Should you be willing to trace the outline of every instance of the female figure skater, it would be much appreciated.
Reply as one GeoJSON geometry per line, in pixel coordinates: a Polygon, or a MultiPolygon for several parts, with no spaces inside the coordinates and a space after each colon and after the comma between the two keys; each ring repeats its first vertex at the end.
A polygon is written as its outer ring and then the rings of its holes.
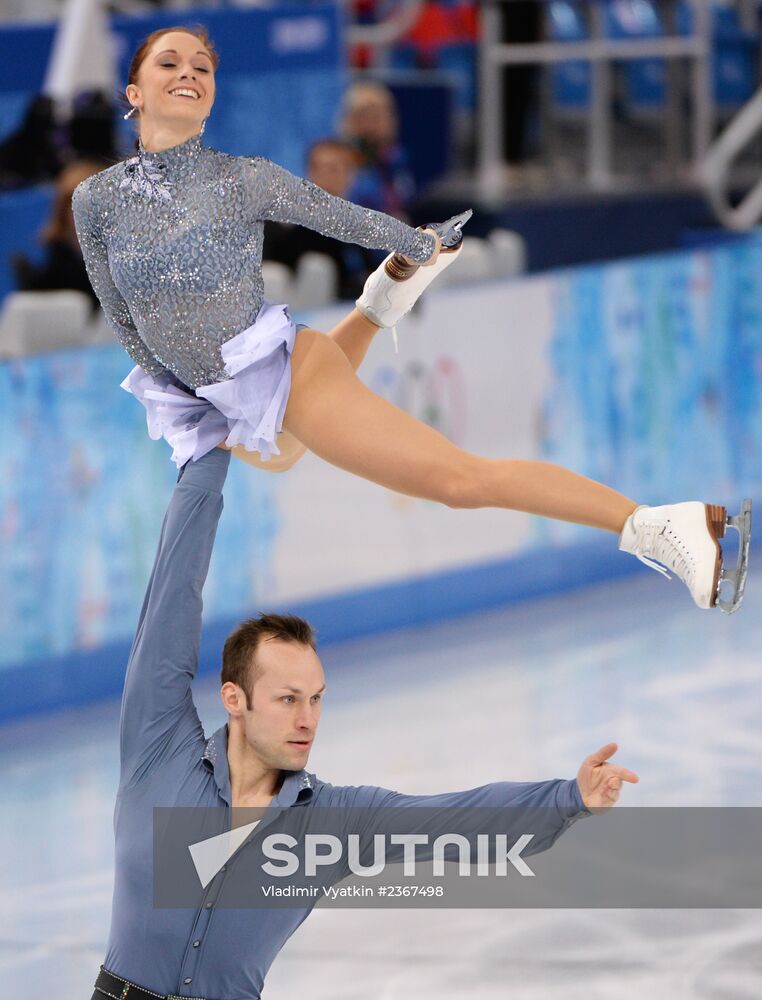
{"type": "Polygon", "coordinates": [[[172,445],[178,466],[222,444],[247,461],[267,467],[272,452],[280,457],[273,469],[285,470],[306,448],[337,466],[399,492],[460,508],[501,507],[598,527],[618,534],[621,548],[666,574],[665,566],[685,582],[699,607],[735,610],[742,597],[746,566],[739,565],[731,601],[718,598],[724,570],[719,540],[729,522],[740,529],[747,550],[750,513],[727,520],[724,507],[695,502],[656,507],[641,506],[604,485],[545,462],[484,459],[460,450],[442,435],[372,393],[354,374],[377,328],[395,325],[434,277],[458,256],[458,228],[468,214],[424,232],[333,196],[262,157],[228,155],[205,145],[201,137],[214,101],[217,54],[204,28],[172,27],[151,33],[134,54],[125,94],[139,123],[138,154],[83,181],[74,192],[73,211],[88,273],[108,319],[136,366],[122,385],[146,406],[151,437],[164,436],[172,445]],[[264,302],[261,269],[263,220],[298,223],[343,240],[396,252],[369,279],[355,309],[330,337],[311,328],[296,329],[285,307],[264,302]],[[408,277],[401,260],[420,266],[408,277]]]}

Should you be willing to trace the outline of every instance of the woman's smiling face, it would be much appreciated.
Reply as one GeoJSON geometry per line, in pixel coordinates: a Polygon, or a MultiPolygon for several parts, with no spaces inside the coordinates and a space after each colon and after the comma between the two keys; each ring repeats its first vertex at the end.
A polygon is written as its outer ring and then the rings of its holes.
{"type": "Polygon", "coordinates": [[[137,83],[128,85],[126,92],[132,104],[140,108],[141,123],[149,119],[154,123],[188,126],[192,123],[199,126],[210,113],[215,97],[215,78],[212,58],[199,38],[186,32],[173,31],[162,35],[154,43],[142,62],[137,75],[137,83]]]}

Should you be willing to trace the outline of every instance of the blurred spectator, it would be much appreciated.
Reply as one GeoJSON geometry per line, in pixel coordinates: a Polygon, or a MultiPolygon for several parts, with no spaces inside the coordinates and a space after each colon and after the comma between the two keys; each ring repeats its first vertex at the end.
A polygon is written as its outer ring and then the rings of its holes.
{"type": "Polygon", "coordinates": [[[475,46],[479,37],[478,16],[476,4],[454,0],[443,2],[436,0],[425,0],[421,7],[419,15],[413,25],[403,37],[403,41],[414,45],[417,52],[416,66],[420,68],[436,68],[440,65],[439,61],[441,51],[444,47],[456,45],[466,45],[475,46]]]}
{"type": "Polygon", "coordinates": [[[353,85],[346,94],[343,110],[341,129],[344,138],[354,146],[359,153],[360,161],[357,177],[348,195],[349,199],[361,205],[407,220],[406,212],[415,194],[415,184],[406,151],[398,142],[398,116],[393,96],[388,88],[378,82],[360,82],[353,85]]]}
{"type": "MultiPolygon", "coordinates": [[[[510,166],[520,166],[527,159],[527,135],[530,118],[536,99],[539,77],[538,67],[530,65],[505,66],[502,76],[503,96],[503,114],[504,160],[510,166]]],[[[500,5],[501,19],[501,40],[505,43],[532,43],[541,41],[544,15],[543,4],[534,0],[511,0],[500,5]]]]}
{"type": "Polygon", "coordinates": [[[39,94],[30,103],[18,129],[0,142],[0,188],[13,188],[51,180],[58,174],[62,163],[62,155],[57,142],[57,127],[54,116],[54,104],[51,98],[39,94]]]}
{"type": "Polygon", "coordinates": [[[0,188],[10,189],[50,181],[57,177],[66,160],[89,160],[100,163],[101,167],[114,163],[120,158],[114,121],[114,107],[107,95],[99,91],[86,91],[77,95],[68,124],[62,127],[56,122],[54,100],[40,93],[30,103],[18,128],[0,142],[0,188]]]}
{"type": "Polygon", "coordinates": [[[79,92],[74,102],[73,111],[68,123],[68,141],[71,158],[77,160],[102,161],[103,166],[115,163],[120,157],[116,137],[114,105],[108,96],[100,90],[79,92]]]}
{"type": "Polygon", "coordinates": [[[19,291],[57,290],[70,289],[85,292],[92,300],[94,312],[98,305],[98,300],[90,284],[75,230],[71,205],[73,191],[80,181],[102,169],[103,163],[82,160],[71,163],[62,170],[56,181],[56,193],[49,220],[39,236],[39,242],[45,246],[45,257],[39,266],[20,253],[12,255],[11,260],[19,291]]]}
{"type": "MultiPolygon", "coordinates": [[[[336,265],[338,273],[338,293],[341,298],[353,299],[359,296],[366,278],[378,263],[378,255],[371,250],[349,244],[296,225],[267,222],[265,226],[263,259],[281,263],[295,270],[299,260],[304,254],[311,252],[322,254],[332,259],[336,265]]],[[[306,165],[308,179],[334,196],[347,198],[357,173],[357,155],[353,147],[340,139],[327,138],[313,143],[308,151],[306,165]]]]}

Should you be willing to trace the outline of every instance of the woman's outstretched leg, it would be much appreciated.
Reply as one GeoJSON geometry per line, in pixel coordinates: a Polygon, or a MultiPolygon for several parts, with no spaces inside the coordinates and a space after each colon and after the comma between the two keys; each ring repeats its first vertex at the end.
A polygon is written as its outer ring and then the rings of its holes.
{"type": "Polygon", "coordinates": [[[580,475],[549,463],[517,460],[493,460],[474,456],[453,445],[446,437],[374,394],[357,378],[347,357],[331,339],[315,330],[303,330],[298,334],[292,357],[292,388],[283,426],[309,449],[332,464],[403,494],[434,500],[455,508],[502,507],[592,526],[619,533],[637,504],[620,493],[580,475]]]}
{"type": "Polygon", "coordinates": [[[620,535],[619,547],[657,569],[668,568],[685,583],[698,607],[735,611],[741,602],[745,583],[751,511],[747,501],[740,517],[728,521],[725,508],[696,501],[653,507],[637,507],[633,501],[610,488],[558,466],[542,462],[518,460],[493,460],[474,456],[453,445],[447,438],[371,392],[356,376],[347,357],[331,339],[313,329],[299,332],[292,356],[292,387],[283,425],[314,453],[339,467],[401,493],[431,499],[456,508],[500,507],[605,529],[620,535]],[[720,539],[728,522],[739,529],[741,541],[739,568],[728,576],[733,592],[726,600],[719,597],[724,573],[720,539]]]}

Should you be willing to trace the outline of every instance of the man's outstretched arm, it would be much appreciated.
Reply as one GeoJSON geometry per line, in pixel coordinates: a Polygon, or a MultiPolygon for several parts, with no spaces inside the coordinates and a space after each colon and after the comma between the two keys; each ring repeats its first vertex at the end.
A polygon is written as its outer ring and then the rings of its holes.
{"type": "MultiPolygon", "coordinates": [[[[556,779],[536,782],[498,782],[463,791],[431,795],[409,795],[368,785],[353,789],[341,804],[370,807],[363,812],[359,827],[366,840],[371,832],[402,832],[390,829],[409,813],[410,817],[404,832],[427,834],[430,846],[437,836],[458,834],[471,840],[481,833],[500,832],[516,838],[531,831],[532,839],[525,849],[527,855],[547,850],[577,819],[612,807],[618,799],[623,782],[638,783],[637,773],[607,760],[617,751],[617,744],[609,743],[584,759],[575,780],[556,779]]],[[[427,856],[425,847],[420,856],[423,861],[427,856]]],[[[397,860],[387,852],[387,860],[397,860]]]]}
{"type": "Polygon", "coordinates": [[[214,449],[196,462],[188,462],[181,470],[163,523],[157,552],[129,659],[122,702],[120,726],[120,751],[122,784],[142,774],[170,754],[185,741],[202,732],[191,696],[191,684],[197,669],[202,609],[202,590],[207,574],[218,523],[223,507],[222,489],[226,478],[230,457],[227,451],[214,449]]]}

